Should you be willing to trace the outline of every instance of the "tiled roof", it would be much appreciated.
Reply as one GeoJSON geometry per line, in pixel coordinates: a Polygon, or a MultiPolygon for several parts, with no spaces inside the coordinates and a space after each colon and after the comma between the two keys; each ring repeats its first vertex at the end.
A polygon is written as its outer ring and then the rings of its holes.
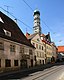
{"type": "MultiPolygon", "coordinates": [[[[35,35],[39,34],[37,33],[31,34],[27,33],[26,36],[28,40],[30,40],[35,37],[35,35]]],[[[50,42],[45,40],[43,40],[41,41],[47,44],[50,45],[50,42]]],[[[41,34],[41,36],[45,36],[46,37],[44,34],[41,34]]]]}
{"type": "Polygon", "coordinates": [[[42,37],[45,37],[45,34],[41,34],[42,37]]]}
{"type": "Polygon", "coordinates": [[[34,48],[33,46],[25,36],[16,23],[11,19],[0,11],[0,16],[4,23],[3,24],[0,20],[0,37],[14,41],[19,43],[24,44],[28,46],[30,46],[34,48]],[[5,35],[4,30],[2,29],[4,29],[11,32],[11,37],[5,35]]]}
{"type": "Polygon", "coordinates": [[[34,38],[35,35],[39,33],[33,33],[35,34],[31,34],[28,38],[30,41],[33,37],[34,38]]]}
{"type": "Polygon", "coordinates": [[[46,43],[45,39],[44,41],[43,39],[42,42],[46,43]]]}
{"type": "Polygon", "coordinates": [[[64,52],[64,46],[58,46],[58,52],[64,52]]]}

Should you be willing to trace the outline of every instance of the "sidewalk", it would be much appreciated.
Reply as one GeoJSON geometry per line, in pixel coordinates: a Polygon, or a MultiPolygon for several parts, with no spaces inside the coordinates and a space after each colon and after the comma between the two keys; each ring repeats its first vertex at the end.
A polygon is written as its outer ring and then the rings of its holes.
{"type": "Polygon", "coordinates": [[[27,76],[31,73],[38,72],[36,71],[41,71],[47,68],[49,68],[53,66],[55,66],[60,64],[62,63],[57,63],[53,64],[48,64],[37,66],[29,68],[21,69],[20,69],[16,71],[7,72],[3,73],[0,73],[0,79],[2,80],[7,79],[5,80],[10,79],[19,79],[23,77],[27,76]]]}

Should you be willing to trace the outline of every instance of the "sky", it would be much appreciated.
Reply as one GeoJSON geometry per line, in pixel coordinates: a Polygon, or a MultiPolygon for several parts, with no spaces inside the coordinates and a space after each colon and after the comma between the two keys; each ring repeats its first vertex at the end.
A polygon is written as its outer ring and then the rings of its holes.
{"type": "Polygon", "coordinates": [[[33,34],[33,21],[34,21],[33,17],[33,13],[35,9],[38,9],[40,11],[40,15],[41,23],[42,33],[47,34],[49,32],[50,32],[51,38],[54,43],[55,41],[56,46],[59,46],[64,45],[64,0],[0,0],[0,11],[1,11],[14,20],[15,18],[10,15],[11,13],[13,15],[18,19],[20,20],[17,20],[17,23],[20,28],[25,35],[27,31],[28,33],[33,34]],[[7,7],[5,6],[10,6],[8,7],[8,11],[10,14],[9,14],[5,11],[3,9],[7,10],[7,7]],[[23,22],[25,23],[23,25],[22,21],[23,22]],[[21,20],[22,22],[20,22],[21,20]]]}

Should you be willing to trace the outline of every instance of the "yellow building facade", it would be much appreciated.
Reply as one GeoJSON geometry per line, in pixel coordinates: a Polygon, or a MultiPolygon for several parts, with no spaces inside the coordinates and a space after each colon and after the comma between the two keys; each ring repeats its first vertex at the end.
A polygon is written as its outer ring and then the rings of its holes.
{"type": "Polygon", "coordinates": [[[51,62],[52,54],[52,46],[51,45],[46,43],[46,63],[51,62]]]}

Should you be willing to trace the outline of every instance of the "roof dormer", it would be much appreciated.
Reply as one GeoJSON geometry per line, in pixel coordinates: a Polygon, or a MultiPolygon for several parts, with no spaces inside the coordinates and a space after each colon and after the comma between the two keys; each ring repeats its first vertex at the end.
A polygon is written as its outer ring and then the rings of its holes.
{"type": "Polygon", "coordinates": [[[10,37],[11,37],[11,32],[7,30],[3,29],[5,34],[6,35],[10,37]]]}
{"type": "Polygon", "coordinates": [[[4,22],[0,16],[0,22],[4,23],[4,22]]]}

